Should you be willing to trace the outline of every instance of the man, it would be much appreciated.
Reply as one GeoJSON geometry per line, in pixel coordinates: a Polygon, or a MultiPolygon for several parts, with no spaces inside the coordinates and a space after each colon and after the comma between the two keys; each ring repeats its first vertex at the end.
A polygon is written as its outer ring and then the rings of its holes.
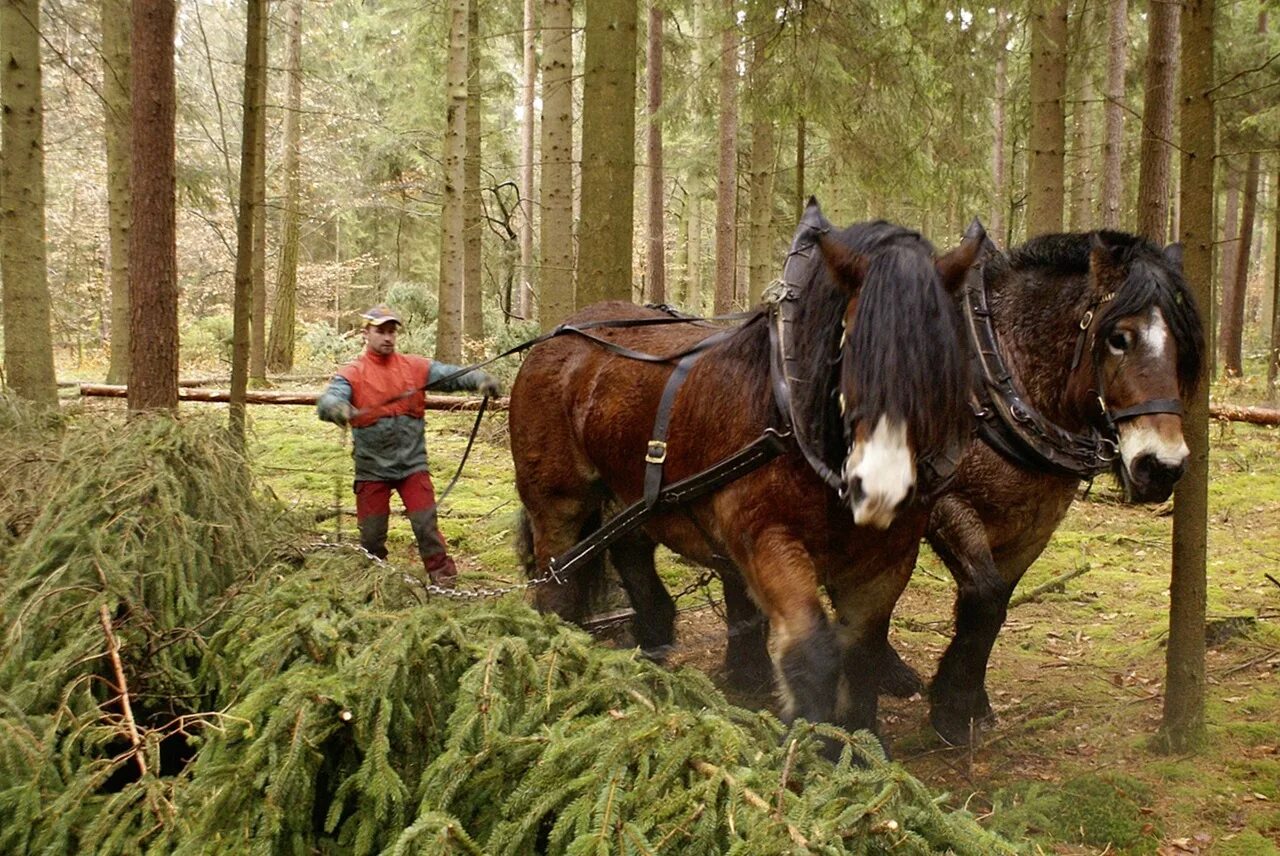
{"type": "MultiPolygon", "coordinates": [[[[340,369],[316,404],[319,419],[352,427],[357,518],[362,546],[371,554],[385,559],[391,490],[398,492],[405,507],[425,569],[433,583],[449,588],[455,584],[457,571],[438,526],[434,488],[428,469],[424,437],[425,387],[460,371],[458,367],[396,352],[396,338],[402,321],[386,304],[379,304],[362,314],[365,349],[359,357],[340,369]]],[[[492,398],[501,394],[498,380],[484,372],[474,369],[435,387],[445,391],[476,390],[492,398]]]]}

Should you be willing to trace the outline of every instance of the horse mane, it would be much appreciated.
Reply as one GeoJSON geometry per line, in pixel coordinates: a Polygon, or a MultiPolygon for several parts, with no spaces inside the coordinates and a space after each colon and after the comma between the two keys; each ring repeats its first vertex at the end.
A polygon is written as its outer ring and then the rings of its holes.
{"type": "Polygon", "coordinates": [[[1074,288],[1070,290],[1061,287],[1061,280],[1055,277],[1054,284],[1061,292],[1054,311],[1075,310],[1091,286],[1087,275],[1096,237],[1111,253],[1114,264],[1126,269],[1126,275],[1114,298],[1105,305],[1094,341],[1094,359],[1100,361],[1106,340],[1119,320],[1142,312],[1154,306],[1159,308],[1178,346],[1177,369],[1180,387],[1185,396],[1196,389],[1204,356],[1205,345],[1200,313],[1178,265],[1157,245],[1139,236],[1111,230],[1101,230],[1093,232],[1057,234],[1038,237],[1011,251],[1006,263],[996,260],[987,269],[988,284],[1006,268],[1021,271],[1040,269],[1067,275],[1074,288]]]}
{"type": "MultiPolygon", "coordinates": [[[[828,233],[826,239],[866,257],[869,262],[847,344],[849,381],[858,398],[847,403],[854,419],[877,418],[880,413],[905,423],[916,451],[947,447],[969,428],[959,414],[966,413],[968,376],[956,304],[937,283],[933,246],[918,233],[884,221],[872,221],[828,233]]],[[[790,379],[797,427],[827,464],[838,471],[848,450],[838,403],[841,375],[841,323],[851,296],[847,284],[838,281],[816,246],[800,268],[798,305],[789,339],[798,374],[790,379]]],[[[752,319],[727,345],[749,364],[753,376],[768,379],[770,358],[767,318],[761,324],[752,319]]],[[[753,397],[754,405],[776,413],[771,392],[753,397]]],[[[770,422],[776,421],[771,414],[762,414],[770,422]]]]}

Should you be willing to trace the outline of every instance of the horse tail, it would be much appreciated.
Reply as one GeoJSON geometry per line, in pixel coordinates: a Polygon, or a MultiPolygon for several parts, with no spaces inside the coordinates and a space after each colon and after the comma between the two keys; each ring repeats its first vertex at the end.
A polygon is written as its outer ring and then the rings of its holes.
{"type": "Polygon", "coordinates": [[[969,380],[966,349],[957,302],[943,287],[934,263],[932,247],[922,238],[910,232],[871,252],[850,337],[853,359],[845,363],[859,393],[859,418],[876,418],[879,414],[905,423],[917,455],[929,449],[948,449],[962,441],[970,428],[967,403],[969,380]]]}

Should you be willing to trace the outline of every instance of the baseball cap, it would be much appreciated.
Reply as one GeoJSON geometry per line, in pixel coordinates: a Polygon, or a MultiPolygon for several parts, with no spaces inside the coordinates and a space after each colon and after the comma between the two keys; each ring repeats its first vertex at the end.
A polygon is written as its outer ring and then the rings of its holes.
{"type": "Polygon", "coordinates": [[[385,303],[380,303],[363,312],[360,316],[364,322],[364,326],[380,326],[384,324],[393,322],[403,327],[403,323],[396,313],[385,303]]]}

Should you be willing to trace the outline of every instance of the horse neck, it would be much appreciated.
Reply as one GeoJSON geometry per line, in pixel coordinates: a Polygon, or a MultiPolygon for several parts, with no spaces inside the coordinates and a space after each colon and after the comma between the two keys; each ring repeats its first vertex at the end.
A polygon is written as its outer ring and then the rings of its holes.
{"type": "Polygon", "coordinates": [[[1085,306],[1066,312],[1035,305],[1030,298],[1037,291],[1026,284],[1029,274],[1009,271],[1004,277],[1004,285],[993,296],[993,310],[1002,353],[1015,382],[1029,403],[1044,416],[1064,429],[1077,431],[1088,425],[1090,409],[1095,405],[1088,391],[1092,388],[1092,360],[1087,348],[1078,365],[1073,370],[1072,363],[1080,331],[1078,324],[1085,306]]]}

